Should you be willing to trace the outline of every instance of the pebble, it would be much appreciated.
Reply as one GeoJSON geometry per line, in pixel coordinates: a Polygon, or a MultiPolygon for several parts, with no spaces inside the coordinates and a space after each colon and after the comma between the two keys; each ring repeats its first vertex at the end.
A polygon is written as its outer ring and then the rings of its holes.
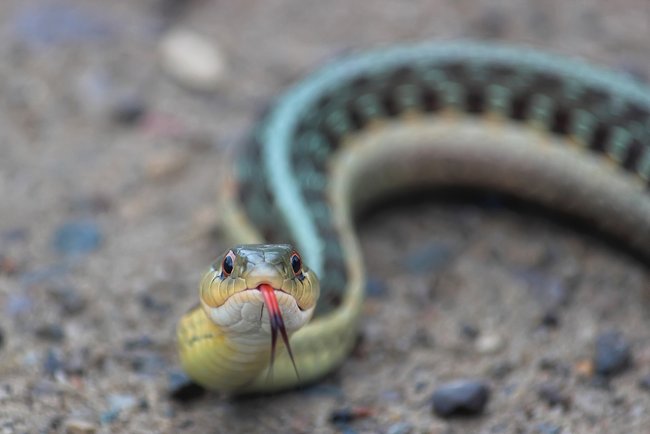
{"type": "Polygon", "coordinates": [[[453,259],[454,253],[448,245],[441,243],[433,243],[414,252],[408,253],[404,260],[405,268],[409,271],[415,273],[431,273],[439,270],[443,268],[453,259]]]}
{"type": "Polygon", "coordinates": [[[620,331],[612,330],[600,334],[596,340],[596,346],[593,360],[596,373],[603,376],[611,376],[619,374],[623,372],[630,366],[632,361],[631,347],[620,331]]]}
{"type": "Polygon", "coordinates": [[[584,378],[588,378],[593,376],[594,372],[594,364],[592,360],[583,359],[585,360],[580,360],[576,363],[574,368],[578,376],[584,378]]]}
{"type": "Polygon", "coordinates": [[[12,317],[18,316],[27,313],[32,310],[33,302],[31,298],[26,294],[18,294],[10,293],[7,298],[5,308],[8,315],[12,317]]]}
{"type": "Polygon", "coordinates": [[[4,340],[5,340],[4,336],[4,332],[2,328],[0,328],[0,351],[4,345],[4,340]]]}
{"type": "Polygon", "coordinates": [[[141,295],[139,299],[141,306],[147,311],[161,313],[168,313],[171,309],[171,303],[163,302],[159,300],[153,295],[147,292],[141,295]]]}
{"type": "Polygon", "coordinates": [[[86,307],[86,300],[74,287],[58,287],[50,290],[51,295],[59,305],[65,315],[75,315],[81,313],[86,307]]]}
{"type": "Polygon", "coordinates": [[[499,380],[501,380],[505,378],[515,369],[515,365],[511,362],[507,361],[501,361],[491,367],[489,371],[492,378],[499,380]]]}
{"type": "Polygon", "coordinates": [[[389,426],[386,431],[386,434],[411,434],[415,429],[414,425],[408,422],[399,422],[389,426]]]}
{"type": "Polygon", "coordinates": [[[550,275],[542,270],[536,269],[519,270],[514,274],[529,285],[533,294],[547,310],[555,310],[568,303],[571,293],[570,289],[573,285],[571,279],[550,275]]]}
{"type": "Polygon", "coordinates": [[[499,352],[504,348],[505,342],[503,338],[499,334],[495,333],[489,333],[481,336],[476,340],[475,347],[476,351],[481,354],[495,354],[499,352]]]}
{"type": "Polygon", "coordinates": [[[123,96],[115,101],[111,110],[110,117],[117,124],[127,126],[132,126],[138,123],[144,116],[147,110],[144,100],[135,96],[123,96]]]}
{"type": "Polygon", "coordinates": [[[169,149],[171,150],[162,151],[155,153],[146,163],[145,171],[147,175],[151,180],[158,181],[170,178],[183,172],[189,164],[189,158],[187,154],[179,151],[169,149]]]}
{"type": "Polygon", "coordinates": [[[480,333],[480,329],[474,325],[467,323],[462,323],[460,326],[460,335],[468,340],[472,341],[476,339],[479,335],[480,333]]]}
{"type": "Polygon", "coordinates": [[[167,361],[157,353],[148,352],[135,356],[131,362],[131,366],[134,371],[141,374],[154,376],[164,371],[167,366],[167,361]]]}
{"type": "Polygon", "coordinates": [[[79,220],[77,221],[69,221],[57,228],[54,235],[53,246],[56,251],[63,254],[74,256],[88,253],[94,251],[101,245],[102,239],[102,234],[97,224],[91,220],[79,220]]]}
{"type": "Polygon", "coordinates": [[[153,339],[147,335],[142,335],[137,337],[133,338],[126,339],[123,343],[123,348],[127,351],[131,351],[139,349],[149,349],[153,348],[155,343],[153,339]]]}
{"type": "Polygon", "coordinates": [[[540,319],[540,324],[545,327],[550,328],[555,328],[559,327],[560,323],[560,316],[559,312],[555,309],[547,309],[544,313],[540,319]]]}
{"type": "Polygon", "coordinates": [[[94,434],[98,429],[97,425],[91,422],[80,419],[70,418],[65,421],[64,426],[66,434],[94,434]]]}
{"type": "Polygon", "coordinates": [[[650,374],[644,376],[638,381],[638,385],[641,390],[644,390],[650,392],[650,374]]]}
{"type": "Polygon", "coordinates": [[[349,423],[355,420],[363,418],[369,417],[372,413],[371,409],[367,407],[346,407],[344,408],[336,409],[331,412],[329,417],[329,421],[334,424],[342,424],[349,423]]]}
{"type": "Polygon", "coordinates": [[[119,412],[130,409],[134,407],[138,404],[138,400],[135,396],[128,394],[110,394],[108,397],[109,410],[119,412]]]}
{"type": "Polygon", "coordinates": [[[50,376],[54,376],[63,370],[63,363],[61,359],[59,354],[52,348],[48,348],[43,364],[43,370],[45,374],[50,376]]]}
{"type": "Polygon", "coordinates": [[[565,394],[562,389],[560,385],[552,382],[547,382],[542,384],[538,388],[537,393],[539,398],[546,402],[550,407],[555,407],[559,406],[565,410],[569,409],[571,405],[571,401],[570,397],[565,394]]]}
{"type": "Polygon", "coordinates": [[[206,39],[189,30],[175,29],[166,34],[160,41],[160,54],[164,70],[181,84],[193,90],[202,91],[214,91],[220,86],[225,74],[225,61],[221,52],[206,39]]]}
{"type": "Polygon", "coordinates": [[[482,413],[488,401],[490,393],[489,388],[482,380],[461,379],[446,383],[437,388],[434,392],[432,399],[434,412],[441,417],[448,417],[460,415],[476,415],[482,413]]]}
{"type": "Polygon", "coordinates": [[[65,338],[65,333],[62,327],[57,324],[45,324],[40,326],[36,329],[35,333],[37,337],[43,340],[57,343],[62,342],[65,338]]]}
{"type": "Polygon", "coordinates": [[[134,408],[139,402],[135,396],[127,394],[110,394],[108,400],[109,410],[101,414],[100,419],[100,423],[104,425],[112,423],[118,419],[121,412],[134,408]]]}
{"type": "Polygon", "coordinates": [[[565,377],[569,376],[571,372],[571,368],[569,364],[561,360],[547,357],[545,357],[540,360],[538,365],[540,370],[544,371],[565,377]]]}
{"type": "Polygon", "coordinates": [[[0,254],[0,274],[11,275],[15,274],[19,269],[18,263],[15,259],[11,257],[6,255],[0,254]]]}
{"type": "Polygon", "coordinates": [[[80,376],[86,371],[90,357],[90,350],[86,347],[82,348],[75,348],[71,350],[68,356],[65,361],[64,366],[65,374],[80,376]]]}
{"type": "Polygon", "coordinates": [[[168,373],[168,395],[174,400],[182,402],[189,402],[199,398],[205,394],[206,390],[199,385],[195,383],[182,371],[175,370],[168,373]]]}

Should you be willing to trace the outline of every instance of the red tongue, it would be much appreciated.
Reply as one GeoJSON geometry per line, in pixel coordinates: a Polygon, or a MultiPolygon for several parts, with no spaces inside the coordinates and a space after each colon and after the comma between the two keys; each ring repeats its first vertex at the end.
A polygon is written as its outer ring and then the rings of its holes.
{"type": "Polygon", "coordinates": [[[269,370],[269,374],[271,374],[273,369],[278,329],[280,332],[281,336],[289,355],[298,379],[299,376],[292,352],[279,305],[276,296],[275,292],[273,287],[267,284],[260,284],[258,288],[263,295],[269,316],[271,333],[271,357],[269,370]]]}

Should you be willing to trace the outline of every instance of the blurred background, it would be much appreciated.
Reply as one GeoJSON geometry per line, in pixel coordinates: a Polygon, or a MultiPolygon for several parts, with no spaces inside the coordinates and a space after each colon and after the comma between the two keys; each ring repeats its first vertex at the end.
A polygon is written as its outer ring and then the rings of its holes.
{"type": "Polygon", "coordinates": [[[224,247],[216,232],[220,214],[214,202],[226,150],[244,136],[254,119],[275,95],[324,63],[356,51],[407,41],[469,39],[502,41],[589,60],[646,82],[650,76],[650,4],[647,0],[521,1],[349,1],[69,0],[4,0],[0,5],[0,429],[1,433],[188,432],[384,432],[388,433],[515,432],[643,432],[650,424],[650,325],[648,318],[649,272],[632,259],[556,223],[517,212],[498,204],[417,204],[414,208],[385,210],[365,222],[361,230],[371,278],[360,347],[341,370],[315,387],[275,397],[234,402],[189,388],[179,376],[173,338],[176,319],[196,300],[195,288],[204,269],[224,247]],[[446,422],[431,414],[430,394],[438,380],[475,375],[491,383],[493,392],[485,417],[446,422]],[[590,378],[590,356],[598,336],[609,329],[619,331],[634,350],[634,367],[613,381],[600,384],[590,378]],[[405,258],[417,258],[410,270],[401,269],[405,258]]]}

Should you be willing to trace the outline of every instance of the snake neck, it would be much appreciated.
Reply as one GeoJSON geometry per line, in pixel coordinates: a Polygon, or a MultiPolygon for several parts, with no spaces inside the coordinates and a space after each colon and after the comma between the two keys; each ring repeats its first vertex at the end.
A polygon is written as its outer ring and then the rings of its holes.
{"type": "Polygon", "coordinates": [[[212,322],[201,307],[197,306],[182,318],[177,328],[177,338],[181,364],[186,373],[195,381],[209,388],[229,392],[240,390],[255,379],[264,369],[268,363],[270,352],[269,348],[270,336],[263,333],[228,333],[221,329],[212,322]]]}

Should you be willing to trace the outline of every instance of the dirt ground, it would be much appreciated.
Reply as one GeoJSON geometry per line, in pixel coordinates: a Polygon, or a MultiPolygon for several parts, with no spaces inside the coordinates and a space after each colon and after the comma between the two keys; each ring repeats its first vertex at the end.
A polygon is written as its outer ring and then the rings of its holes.
{"type": "Polygon", "coordinates": [[[175,321],[195,300],[195,288],[205,267],[226,247],[214,232],[220,217],[214,199],[219,188],[217,176],[226,149],[241,138],[270,97],[320,65],[347,52],[407,41],[460,39],[501,40],[586,59],[646,80],[650,77],[650,4],[647,0],[529,1],[265,1],[149,0],[141,1],[6,0],[0,3],[0,368],[0,433],[116,432],[131,433],[337,432],[354,433],[650,433],[650,268],[591,235],[490,196],[470,201],[419,201],[411,207],[385,208],[359,223],[373,293],[366,303],[361,343],[346,365],[316,386],[275,396],[233,401],[211,392],[184,404],[170,398],[170,375],[178,368],[173,339],[175,321]],[[216,92],[188,90],[161,67],[160,42],[169,29],[188,28],[214,45],[221,53],[224,68],[216,92]],[[441,382],[459,378],[478,378],[488,383],[492,394],[483,416],[442,420],[431,411],[431,394],[441,382]],[[618,330],[631,345],[633,365],[607,382],[590,376],[595,338],[606,330],[618,330]],[[335,424],[329,420],[334,412],[362,415],[367,409],[370,414],[335,424]]]}

